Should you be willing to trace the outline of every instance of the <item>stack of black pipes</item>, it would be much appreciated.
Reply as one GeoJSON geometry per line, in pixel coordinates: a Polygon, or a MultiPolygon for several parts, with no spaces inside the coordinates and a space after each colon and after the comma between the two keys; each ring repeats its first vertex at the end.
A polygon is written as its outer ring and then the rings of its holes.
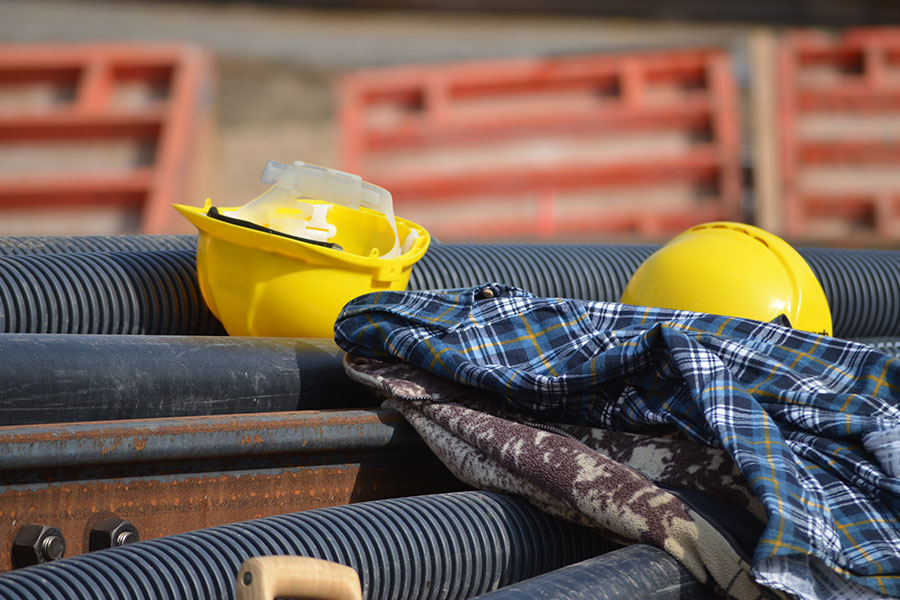
{"type": "MultiPolygon", "coordinates": [[[[0,415],[5,426],[51,423],[378,406],[379,400],[349,381],[342,372],[341,353],[330,339],[231,338],[208,310],[198,289],[195,259],[196,236],[0,237],[0,415]]],[[[182,534],[0,574],[0,598],[96,597],[96,585],[121,598],[221,598],[233,595],[231,578],[246,557],[270,554],[300,554],[340,561],[359,569],[366,598],[466,598],[490,592],[490,598],[573,597],[600,599],[706,597],[706,591],[672,558],[656,549],[638,545],[618,550],[593,532],[542,514],[521,500],[481,491],[387,500],[273,517],[182,534]]],[[[616,302],[633,271],[659,246],[580,244],[434,244],[414,269],[409,288],[416,290],[464,287],[486,282],[501,282],[524,288],[538,295],[616,302]]],[[[869,343],[890,354],[900,354],[900,251],[799,248],[823,286],[833,315],[835,336],[869,343]]]]}
{"type": "MultiPolygon", "coordinates": [[[[372,406],[377,401],[344,379],[338,350],[330,340],[302,340],[231,338],[207,308],[198,288],[195,258],[196,235],[134,236],[0,237],[0,333],[5,334],[0,347],[0,411],[6,425],[33,423],[372,406]],[[156,397],[154,404],[134,401],[140,397],[156,397]],[[104,369],[93,368],[99,356],[103,358],[104,369]],[[84,390],[73,401],[72,388],[84,390]]],[[[539,295],[615,302],[633,272],[658,246],[626,244],[435,244],[414,268],[409,290],[453,288],[494,281],[519,286],[539,295]]],[[[890,354],[900,349],[900,251],[799,248],[822,284],[832,311],[835,336],[867,342],[890,354]]]]}

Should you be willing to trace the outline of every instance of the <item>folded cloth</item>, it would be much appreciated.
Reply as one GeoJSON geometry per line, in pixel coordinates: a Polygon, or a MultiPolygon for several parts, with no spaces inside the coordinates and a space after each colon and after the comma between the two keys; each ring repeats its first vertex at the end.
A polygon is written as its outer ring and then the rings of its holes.
{"type": "MultiPolygon", "coordinates": [[[[655,545],[677,558],[697,579],[721,595],[746,600],[778,597],[751,580],[749,558],[725,529],[707,519],[675,493],[656,483],[667,483],[692,491],[710,490],[723,497],[734,498],[764,518],[761,506],[747,489],[733,463],[723,451],[691,443],[561,424],[550,427],[522,423],[495,412],[487,395],[456,384],[448,385],[437,377],[407,363],[391,364],[375,360],[344,358],[348,375],[388,397],[383,406],[399,410],[446,466],[460,479],[475,487],[521,495],[546,512],[603,530],[610,539],[623,543],[636,542],[655,545]]],[[[759,522],[748,512],[742,513],[742,522],[759,522]]]]}
{"type": "Polygon", "coordinates": [[[485,391],[496,405],[528,414],[532,420],[635,432],[671,425],[692,441],[723,449],[737,466],[768,518],[752,556],[752,578],[759,584],[807,599],[900,596],[900,480],[888,474],[864,447],[863,436],[900,427],[900,365],[890,357],[859,344],[793,330],[774,324],[705,314],[555,298],[538,298],[523,290],[493,283],[467,289],[429,292],[383,292],[359,297],[345,306],[335,326],[336,342],[353,357],[400,359],[445,378],[485,391]]]}

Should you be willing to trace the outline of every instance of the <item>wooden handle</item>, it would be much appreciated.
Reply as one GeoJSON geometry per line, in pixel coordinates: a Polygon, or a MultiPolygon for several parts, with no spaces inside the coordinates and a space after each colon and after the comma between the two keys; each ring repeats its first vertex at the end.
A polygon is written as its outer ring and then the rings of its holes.
{"type": "Polygon", "coordinates": [[[276,598],[300,598],[312,600],[362,600],[360,580],[355,570],[350,567],[332,562],[315,558],[291,556],[267,556],[247,559],[242,565],[236,577],[236,600],[272,600],[276,598]]]}

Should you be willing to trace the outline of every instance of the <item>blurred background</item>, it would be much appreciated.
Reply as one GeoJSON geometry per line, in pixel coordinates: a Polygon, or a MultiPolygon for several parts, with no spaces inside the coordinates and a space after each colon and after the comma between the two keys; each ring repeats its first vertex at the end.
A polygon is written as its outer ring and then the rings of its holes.
{"type": "Polygon", "coordinates": [[[693,224],[715,218],[752,222],[799,243],[894,246],[900,244],[900,23],[900,3],[890,0],[775,1],[651,0],[539,0],[476,2],[463,0],[188,2],[69,0],[0,0],[0,234],[192,233],[171,203],[240,206],[266,189],[258,178],[267,160],[308,162],[351,171],[392,191],[397,215],[419,222],[441,241],[660,241],[693,224]]]}

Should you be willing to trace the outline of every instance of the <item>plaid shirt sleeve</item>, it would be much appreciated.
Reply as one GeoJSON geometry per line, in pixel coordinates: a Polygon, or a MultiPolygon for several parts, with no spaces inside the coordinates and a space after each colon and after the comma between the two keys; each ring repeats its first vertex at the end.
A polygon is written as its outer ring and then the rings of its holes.
{"type": "Polygon", "coordinates": [[[810,599],[817,595],[797,583],[814,578],[823,567],[878,594],[900,597],[900,482],[863,446],[866,436],[900,427],[900,365],[886,355],[859,344],[744,319],[609,303],[537,297],[519,289],[495,283],[471,288],[428,292],[385,292],[363,295],[346,305],[335,326],[335,341],[351,355],[405,360],[434,373],[493,393],[503,402],[548,421],[588,425],[630,431],[668,423],[695,441],[726,448],[765,507],[770,517],[755,552],[754,573],[760,583],[810,599]]]}

